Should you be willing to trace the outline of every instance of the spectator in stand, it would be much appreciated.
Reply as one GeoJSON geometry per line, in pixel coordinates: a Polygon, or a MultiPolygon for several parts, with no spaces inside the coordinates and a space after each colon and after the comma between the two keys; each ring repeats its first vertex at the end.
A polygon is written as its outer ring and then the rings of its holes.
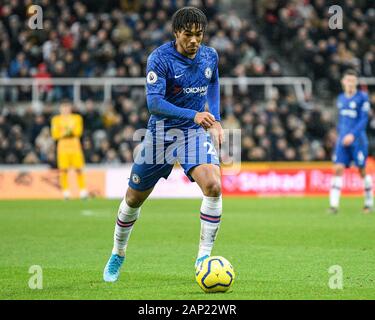
{"type": "MultiPolygon", "coordinates": [[[[263,103],[256,102],[249,99],[247,94],[237,94],[230,99],[223,99],[223,127],[230,129],[241,129],[242,137],[242,161],[293,161],[330,160],[335,143],[336,133],[334,127],[336,116],[330,109],[325,109],[322,105],[316,104],[312,110],[303,110],[292,93],[275,93],[273,99],[263,103]]],[[[141,106],[137,106],[134,101],[124,96],[120,96],[118,100],[112,103],[106,103],[104,108],[101,104],[96,104],[91,100],[87,100],[81,112],[85,122],[85,131],[82,140],[83,150],[88,163],[108,163],[115,164],[123,162],[131,162],[136,144],[133,140],[135,130],[147,127],[148,113],[141,106]]],[[[47,129],[48,123],[45,119],[51,117],[51,111],[50,106],[46,106],[42,113],[36,114],[31,108],[27,108],[22,116],[12,109],[7,113],[0,115],[0,159],[2,163],[16,163],[31,162],[35,160],[32,151],[37,155],[39,163],[45,163],[56,166],[47,129]]],[[[375,132],[375,121],[370,119],[369,132],[375,132]]],[[[370,143],[370,152],[375,149],[375,145],[370,143]]],[[[375,103],[375,95],[371,95],[371,101],[375,103]]]]}
{"type": "Polygon", "coordinates": [[[323,95],[322,89],[329,88],[331,92],[325,94],[335,96],[341,88],[337,84],[338,75],[349,68],[353,68],[365,76],[370,77],[374,75],[375,35],[375,11],[372,0],[355,1],[349,0],[342,1],[344,29],[340,30],[329,28],[329,7],[334,3],[330,1],[318,0],[309,0],[299,1],[289,0],[283,1],[265,0],[257,3],[256,12],[259,18],[263,20],[263,28],[267,37],[276,47],[279,51],[291,60],[301,75],[308,75],[314,78],[318,93],[323,95]]]}
{"type": "MultiPolygon", "coordinates": [[[[52,95],[53,91],[52,90],[53,88],[51,82],[46,82],[48,83],[41,84],[38,86],[39,98],[40,100],[49,102],[52,101],[52,95]]],[[[34,74],[34,78],[38,80],[41,79],[46,80],[51,79],[51,75],[48,71],[47,69],[47,65],[44,63],[40,63],[38,66],[37,73],[34,74]]]]}
{"type": "Polygon", "coordinates": [[[101,116],[99,112],[95,107],[94,101],[90,99],[88,99],[85,104],[84,112],[83,117],[84,121],[84,125],[85,131],[89,132],[95,132],[96,130],[103,129],[103,122],[101,116]]]}
{"type": "Polygon", "coordinates": [[[19,77],[21,76],[21,72],[23,69],[26,70],[26,75],[27,77],[27,73],[30,67],[30,63],[26,58],[25,54],[23,52],[19,52],[16,57],[12,60],[10,64],[8,73],[10,77],[19,77]]]}
{"type": "MultiPolygon", "coordinates": [[[[192,3],[184,0],[174,1],[170,0],[137,2],[109,1],[61,1],[43,0],[41,4],[44,10],[44,29],[35,32],[24,25],[27,0],[10,1],[6,0],[0,3],[0,72],[7,77],[17,77],[21,76],[41,78],[58,77],[137,77],[145,75],[146,57],[157,46],[169,40],[171,26],[166,22],[177,7],[192,3]]],[[[310,75],[332,91],[339,90],[338,81],[343,70],[349,66],[354,66],[366,76],[372,76],[375,69],[374,21],[375,10],[371,9],[372,0],[364,0],[357,4],[350,0],[343,2],[345,30],[330,30],[327,23],[328,2],[321,0],[291,1],[262,0],[256,3],[256,14],[265,21],[264,34],[298,69],[301,74],[310,75]]],[[[305,110],[299,104],[293,94],[281,91],[266,102],[260,90],[251,90],[241,82],[230,98],[223,98],[223,123],[229,128],[242,128],[242,160],[262,161],[329,160],[334,145],[335,133],[333,126],[335,114],[325,111],[323,106],[317,105],[311,110],[305,110]]],[[[88,86],[82,87],[81,96],[85,102],[82,110],[85,126],[83,149],[88,163],[106,163],[131,162],[135,144],[132,140],[135,130],[146,127],[149,115],[143,97],[136,99],[134,90],[125,85],[113,87],[113,100],[102,104],[93,101],[101,94],[88,86]]],[[[193,1],[207,14],[210,22],[207,29],[207,43],[216,47],[220,55],[219,66],[220,76],[234,76],[240,79],[249,76],[279,76],[284,73],[276,56],[262,56],[263,49],[258,32],[251,26],[248,20],[238,17],[233,11],[223,12],[214,0],[193,1]]],[[[40,114],[28,107],[20,112],[12,106],[0,111],[0,163],[45,163],[56,166],[53,150],[48,150],[49,138],[44,132],[53,114],[53,106],[47,103],[40,114]]],[[[39,87],[46,101],[56,101],[65,97],[72,98],[72,88],[65,86],[46,86],[39,87]]],[[[19,99],[30,100],[30,88],[10,88],[3,97],[12,101],[19,99]]],[[[375,134],[375,121],[372,117],[369,130],[375,134]]],[[[375,145],[370,143],[370,152],[375,149],[375,145]]],[[[375,94],[371,101],[375,105],[375,94]]]]}
{"type": "Polygon", "coordinates": [[[38,136],[35,140],[35,149],[37,153],[37,155],[36,155],[42,162],[46,162],[48,159],[48,153],[55,149],[55,143],[50,134],[50,129],[47,125],[46,127],[43,127],[43,128],[38,136]]]}
{"type": "MultiPolygon", "coordinates": [[[[44,0],[41,4],[44,11],[44,29],[36,32],[28,28],[26,23],[22,23],[26,18],[24,13],[29,0],[10,1],[6,0],[5,4],[1,4],[0,23],[0,66],[8,66],[8,77],[30,76],[30,70],[37,69],[40,64],[42,69],[38,71],[38,76],[67,77],[89,77],[114,76],[139,77],[145,74],[147,54],[166,41],[171,40],[168,19],[177,8],[192,3],[184,0],[175,2],[170,0],[158,1],[146,1],[133,6],[131,11],[125,10],[121,2],[113,2],[109,5],[99,4],[89,1],[60,1],[44,0]],[[107,11],[98,11],[98,7],[105,7],[107,11]]],[[[245,63],[245,75],[251,75],[254,63],[257,75],[279,75],[278,64],[274,57],[271,62],[260,59],[261,45],[257,32],[249,24],[247,19],[239,18],[233,10],[221,12],[215,0],[206,0],[193,2],[207,14],[210,22],[207,32],[208,42],[220,52],[220,68],[222,76],[231,75],[236,66],[245,63]],[[244,62],[239,61],[243,56],[247,57],[244,62]],[[253,57],[257,57],[256,61],[252,62],[253,57]],[[241,47],[241,52],[237,49],[241,47]]],[[[53,101],[58,101],[63,98],[72,98],[72,89],[67,86],[54,86],[53,91],[53,101]]],[[[85,99],[90,96],[90,92],[84,89],[81,96],[85,99]]],[[[25,93],[23,99],[30,98],[25,93]]]]}

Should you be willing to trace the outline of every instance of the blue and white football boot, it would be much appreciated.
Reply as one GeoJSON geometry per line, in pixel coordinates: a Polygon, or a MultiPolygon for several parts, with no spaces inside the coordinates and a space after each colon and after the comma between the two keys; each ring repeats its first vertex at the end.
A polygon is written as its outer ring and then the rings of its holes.
{"type": "Polygon", "coordinates": [[[112,254],[107,263],[104,270],[103,274],[103,278],[105,282],[114,282],[118,280],[120,273],[120,269],[125,259],[126,258],[116,254],[112,254]]]}
{"type": "Polygon", "coordinates": [[[197,259],[195,263],[195,269],[196,269],[201,266],[201,265],[205,259],[209,258],[209,255],[204,255],[206,256],[203,256],[197,259]]]}

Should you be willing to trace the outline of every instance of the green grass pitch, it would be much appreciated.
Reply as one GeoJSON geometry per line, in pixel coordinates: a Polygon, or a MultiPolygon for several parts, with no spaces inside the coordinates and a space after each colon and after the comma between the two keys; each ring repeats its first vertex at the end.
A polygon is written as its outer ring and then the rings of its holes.
{"type": "Polygon", "coordinates": [[[143,206],[141,215],[132,233],[125,263],[119,281],[111,284],[102,282],[102,272],[111,251],[114,223],[119,201],[109,200],[67,201],[0,201],[0,299],[375,299],[375,215],[365,215],[361,214],[362,198],[343,198],[340,215],[334,216],[326,214],[327,198],[229,198],[224,200],[224,208],[221,228],[212,254],[225,256],[235,266],[236,278],[232,291],[222,294],[204,294],[195,282],[193,267],[197,251],[200,225],[199,218],[200,200],[150,200],[143,206]],[[43,272],[43,290],[33,290],[28,287],[29,269],[33,265],[41,265],[43,272]],[[328,270],[331,265],[340,265],[343,271],[343,290],[329,289],[328,283],[331,275],[328,270]]]}

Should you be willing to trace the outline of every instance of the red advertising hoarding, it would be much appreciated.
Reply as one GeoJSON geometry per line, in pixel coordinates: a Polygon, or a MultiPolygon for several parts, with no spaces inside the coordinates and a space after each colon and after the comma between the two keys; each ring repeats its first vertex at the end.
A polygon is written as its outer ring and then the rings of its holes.
{"type": "MultiPolygon", "coordinates": [[[[242,165],[240,170],[223,169],[222,186],[224,195],[241,196],[271,196],[275,195],[284,196],[292,195],[296,196],[315,195],[327,195],[329,192],[332,174],[332,164],[325,162],[323,163],[268,163],[250,164],[242,165]]],[[[350,195],[359,195],[363,194],[363,180],[359,175],[357,169],[352,168],[345,171],[344,177],[343,194],[350,195]]],[[[373,161],[369,161],[368,172],[372,177],[375,182],[375,173],[373,161]]]]}

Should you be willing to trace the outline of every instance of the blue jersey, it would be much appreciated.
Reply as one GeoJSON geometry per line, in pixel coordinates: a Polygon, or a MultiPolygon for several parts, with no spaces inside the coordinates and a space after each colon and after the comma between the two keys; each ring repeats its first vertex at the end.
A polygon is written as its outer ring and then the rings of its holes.
{"type": "Polygon", "coordinates": [[[176,128],[184,130],[201,128],[194,121],[195,113],[205,111],[205,106],[208,101],[209,110],[214,116],[216,120],[220,121],[219,102],[220,97],[219,91],[218,56],[216,50],[210,47],[201,44],[194,59],[189,58],[179,53],[175,47],[175,40],[156,48],[150,55],[147,62],[146,92],[148,108],[151,114],[149,121],[148,127],[153,133],[157,121],[164,120],[164,129],[176,128]]]}
{"type": "Polygon", "coordinates": [[[370,105],[367,93],[361,91],[357,91],[352,97],[348,97],[343,93],[338,96],[337,101],[337,106],[339,111],[338,128],[337,126],[338,136],[338,140],[341,141],[345,135],[350,133],[354,135],[355,139],[354,143],[367,144],[366,130],[368,119],[368,114],[370,109],[370,105]]]}
{"type": "Polygon", "coordinates": [[[349,167],[353,161],[357,167],[361,168],[365,167],[368,154],[368,143],[366,133],[366,128],[368,120],[368,113],[370,109],[370,106],[367,94],[358,90],[353,96],[348,97],[343,93],[338,96],[337,105],[339,111],[338,128],[337,126],[338,136],[333,157],[334,162],[345,165],[345,167],[349,167]],[[343,138],[348,134],[353,134],[355,138],[354,142],[348,146],[343,146],[343,138]]]}
{"type": "Polygon", "coordinates": [[[160,178],[167,179],[171,172],[175,162],[179,162],[188,178],[192,181],[194,180],[190,173],[193,168],[202,164],[209,164],[220,165],[218,155],[209,135],[203,128],[194,122],[196,113],[205,111],[206,103],[217,121],[221,121],[219,109],[220,101],[218,66],[218,55],[213,48],[201,45],[194,59],[183,56],[176,50],[174,41],[163,45],[153,51],[149,57],[147,63],[146,93],[147,97],[147,105],[151,115],[148,126],[148,133],[142,143],[142,147],[137,154],[132,169],[129,184],[132,189],[143,191],[154,187],[160,178]],[[168,129],[180,129],[183,133],[182,137],[175,135],[176,131],[168,129]],[[162,145],[157,142],[159,136],[164,139],[162,145]],[[168,131],[174,132],[169,136],[168,131]],[[160,126],[164,129],[159,130],[160,126]]]}

